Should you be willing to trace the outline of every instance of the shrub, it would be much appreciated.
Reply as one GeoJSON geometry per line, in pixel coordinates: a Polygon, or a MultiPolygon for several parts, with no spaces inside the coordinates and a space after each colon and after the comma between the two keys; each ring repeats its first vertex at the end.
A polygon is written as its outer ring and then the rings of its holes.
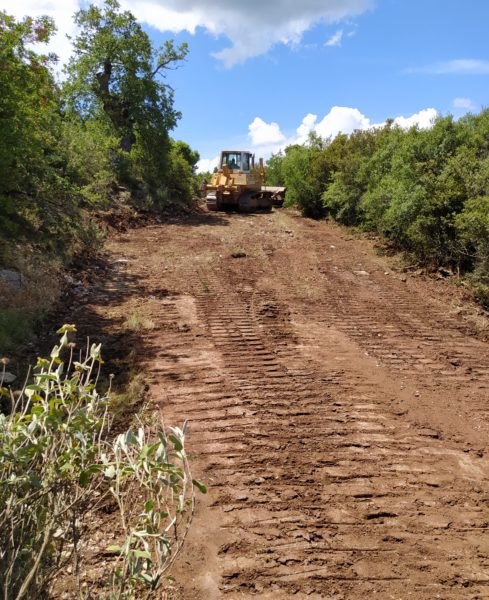
{"type": "MultiPolygon", "coordinates": [[[[59,569],[71,561],[79,585],[80,564],[83,559],[80,542],[88,514],[104,497],[113,497],[120,511],[120,543],[106,548],[114,557],[110,593],[100,597],[123,599],[141,598],[149,590],[155,590],[163,584],[162,576],[173,560],[185,537],[193,513],[194,496],[184,447],[185,429],[171,428],[168,435],[162,430],[154,432],[140,423],[136,434],[129,430],[111,441],[108,435],[110,420],[108,394],[100,395],[96,388],[101,364],[100,345],[93,344],[77,361],[69,336],[76,328],[66,325],[60,331],[62,337],[48,359],[39,359],[34,371],[33,383],[26,385],[18,396],[14,396],[3,386],[0,391],[11,403],[10,414],[0,414],[0,591],[2,596],[16,599],[31,598],[46,591],[59,569]]],[[[195,482],[203,492],[205,486],[195,482]]]]}
{"type": "Polygon", "coordinates": [[[303,146],[295,145],[287,148],[285,157],[282,164],[282,173],[284,182],[287,189],[285,204],[289,206],[294,205],[298,207],[302,212],[304,216],[316,218],[320,217],[324,211],[321,199],[321,187],[316,179],[311,176],[314,160],[316,153],[316,149],[310,146],[303,146]]]}
{"type": "Polygon", "coordinates": [[[463,211],[455,217],[455,224],[461,244],[461,250],[468,259],[469,257],[475,268],[476,274],[483,284],[489,284],[489,196],[483,196],[470,199],[465,203],[463,211]]]}

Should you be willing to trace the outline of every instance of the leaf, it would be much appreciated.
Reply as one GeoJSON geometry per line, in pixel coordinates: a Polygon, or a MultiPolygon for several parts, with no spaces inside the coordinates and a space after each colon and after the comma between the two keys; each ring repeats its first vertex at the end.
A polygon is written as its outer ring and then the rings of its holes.
{"type": "Polygon", "coordinates": [[[48,360],[40,357],[38,357],[35,369],[48,369],[50,364],[48,360]]]}
{"type": "Polygon", "coordinates": [[[201,482],[195,479],[192,479],[192,483],[198,488],[201,493],[206,494],[208,490],[207,486],[201,482]]]}
{"type": "Polygon", "coordinates": [[[58,329],[56,333],[61,334],[63,334],[71,332],[76,332],[76,325],[74,324],[65,324],[59,329],[58,329]]]}
{"type": "Polygon", "coordinates": [[[92,476],[102,471],[102,466],[98,464],[95,464],[80,472],[79,483],[83,488],[92,480],[92,476]]]}
{"type": "Polygon", "coordinates": [[[104,470],[104,474],[107,478],[112,479],[114,478],[116,474],[116,470],[114,466],[115,465],[110,465],[104,470]]]}
{"type": "Polygon", "coordinates": [[[146,573],[141,573],[141,578],[147,583],[152,586],[155,582],[155,578],[151,576],[146,573]]]}
{"type": "Polygon", "coordinates": [[[101,363],[103,363],[103,362],[100,355],[101,349],[101,344],[95,345],[97,344],[92,344],[91,348],[90,349],[90,358],[97,361],[101,363]]]}
{"type": "Polygon", "coordinates": [[[133,430],[129,430],[126,432],[125,439],[125,443],[128,445],[136,445],[138,444],[138,440],[137,438],[132,431],[133,430]]]}
{"type": "Polygon", "coordinates": [[[144,508],[145,512],[149,512],[153,510],[154,506],[154,503],[151,499],[145,502],[144,508]]]}
{"type": "Polygon", "coordinates": [[[88,471],[86,470],[85,470],[81,472],[79,478],[79,485],[82,487],[86,487],[86,486],[90,480],[90,475],[88,471]]]}
{"type": "Polygon", "coordinates": [[[122,547],[118,545],[110,545],[104,550],[107,552],[115,554],[121,554],[122,552],[122,547]]]}
{"type": "Polygon", "coordinates": [[[133,551],[133,554],[138,558],[151,559],[151,555],[149,551],[136,549],[136,550],[133,551]]]}
{"type": "Polygon", "coordinates": [[[34,391],[43,392],[44,390],[41,386],[33,384],[26,386],[25,390],[28,391],[34,391]]]}
{"type": "Polygon", "coordinates": [[[171,442],[173,443],[175,451],[180,452],[182,449],[183,451],[183,445],[182,443],[175,435],[171,434],[168,437],[171,442]]]}

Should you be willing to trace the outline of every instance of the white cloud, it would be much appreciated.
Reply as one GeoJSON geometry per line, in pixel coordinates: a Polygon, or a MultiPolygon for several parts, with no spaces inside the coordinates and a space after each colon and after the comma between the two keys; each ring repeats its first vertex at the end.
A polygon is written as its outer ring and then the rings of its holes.
{"type": "Polygon", "coordinates": [[[305,143],[310,132],[314,132],[323,138],[333,138],[340,133],[348,134],[358,129],[367,129],[372,126],[369,118],[364,115],[356,108],[333,106],[329,113],[324,116],[322,120],[318,122],[318,116],[310,113],[306,115],[297,129],[297,135],[293,143],[305,143]]]}
{"type": "Polygon", "coordinates": [[[343,30],[338,30],[326,41],[325,45],[328,46],[340,46],[341,44],[342,39],[343,35],[343,30]]]}
{"type": "Polygon", "coordinates": [[[296,143],[303,144],[307,140],[309,133],[315,130],[317,119],[317,115],[311,114],[313,113],[308,113],[303,119],[300,125],[296,130],[297,136],[294,141],[296,143]]]}
{"type": "Polygon", "coordinates": [[[470,110],[475,109],[475,106],[471,99],[468,98],[458,97],[453,100],[453,107],[458,108],[470,110]]]}
{"type": "Polygon", "coordinates": [[[428,108],[420,111],[416,113],[409,117],[399,116],[394,119],[394,124],[398,125],[404,129],[407,129],[414,126],[418,126],[421,129],[426,129],[430,128],[433,124],[434,119],[437,117],[438,113],[435,108],[428,108]]]}
{"type": "Polygon", "coordinates": [[[196,169],[198,173],[206,172],[210,171],[211,172],[218,166],[220,156],[215,157],[210,159],[203,159],[199,160],[196,166],[196,169]]]}
{"type": "Polygon", "coordinates": [[[17,0],[14,2],[10,0],[0,0],[0,9],[5,11],[17,19],[21,19],[26,16],[37,17],[43,15],[47,15],[53,18],[58,31],[47,46],[39,46],[43,51],[53,52],[60,58],[58,68],[60,70],[63,63],[67,61],[71,53],[71,42],[67,39],[66,34],[73,35],[76,30],[73,21],[73,14],[80,9],[79,0],[17,0]]]}
{"type": "MultiPolygon", "coordinates": [[[[318,23],[337,23],[348,18],[358,16],[374,6],[376,0],[284,0],[271,0],[265,3],[261,0],[249,0],[245,3],[236,2],[232,3],[226,0],[173,0],[121,0],[122,7],[131,11],[141,21],[163,32],[177,32],[187,31],[194,34],[199,26],[212,35],[226,37],[231,45],[213,54],[227,67],[242,63],[248,59],[265,53],[276,44],[298,44],[305,32],[318,23]]],[[[60,56],[60,62],[67,62],[71,49],[65,34],[74,34],[73,14],[88,2],[81,0],[0,0],[0,8],[17,17],[46,14],[54,18],[59,31],[49,48],[60,56]]],[[[92,0],[97,4],[101,4],[102,0],[92,0]]]]}
{"type": "Polygon", "coordinates": [[[286,141],[286,136],[282,133],[278,124],[274,122],[267,123],[257,116],[249,126],[249,137],[253,147],[259,147],[263,148],[274,147],[281,144],[286,141]]]}
{"type": "Polygon", "coordinates": [[[294,0],[275,0],[267,2],[260,0],[248,0],[244,3],[237,2],[231,3],[227,0],[188,0],[184,3],[179,0],[123,0],[123,6],[134,13],[139,19],[161,31],[179,32],[184,30],[194,33],[199,26],[215,36],[223,35],[230,40],[231,45],[213,54],[228,67],[241,63],[248,59],[265,53],[276,44],[295,44],[300,42],[303,34],[317,23],[336,23],[348,18],[358,16],[374,6],[375,0],[294,0]]]}
{"type": "Polygon", "coordinates": [[[489,60],[467,59],[457,59],[449,61],[436,63],[427,66],[416,68],[411,68],[406,71],[413,73],[424,73],[440,75],[449,74],[485,75],[489,74],[489,60]]]}
{"type": "Polygon", "coordinates": [[[339,133],[344,133],[348,134],[357,129],[368,129],[371,121],[356,108],[334,106],[326,116],[316,125],[315,130],[321,137],[325,138],[330,137],[334,137],[339,133]]]}
{"type": "MultiPolygon", "coordinates": [[[[310,132],[314,132],[324,138],[333,138],[340,133],[349,134],[357,130],[363,130],[383,127],[386,122],[374,123],[357,108],[334,106],[319,122],[316,114],[308,113],[297,128],[295,135],[288,137],[284,135],[277,123],[267,123],[257,116],[249,126],[249,137],[252,145],[252,149],[264,156],[284,150],[288,146],[292,144],[304,144],[307,140],[310,132]]],[[[426,108],[408,117],[400,116],[393,119],[394,124],[404,129],[416,126],[422,129],[430,128],[438,114],[435,108],[426,108]]],[[[198,164],[198,171],[212,170],[218,163],[218,157],[209,160],[203,159],[198,164]]]]}

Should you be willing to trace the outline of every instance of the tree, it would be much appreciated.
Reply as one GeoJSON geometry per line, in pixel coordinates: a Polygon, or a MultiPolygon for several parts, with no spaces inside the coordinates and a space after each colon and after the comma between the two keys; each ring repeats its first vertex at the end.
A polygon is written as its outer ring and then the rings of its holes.
{"type": "Polygon", "coordinates": [[[155,133],[167,132],[174,128],[181,114],[173,109],[173,91],[164,81],[165,71],[172,68],[187,55],[187,45],[174,46],[173,41],[166,41],[161,48],[155,49],[147,35],[130,12],[121,10],[117,0],[107,0],[102,8],[92,5],[88,9],[77,11],[74,21],[81,31],[74,40],[74,53],[67,68],[68,82],[66,87],[68,107],[86,116],[97,116],[101,113],[110,121],[120,139],[120,146],[123,151],[130,152],[138,137],[151,137],[155,133]]]}
{"type": "Polygon", "coordinates": [[[266,168],[267,184],[273,186],[283,186],[285,182],[283,172],[283,166],[284,154],[281,150],[276,154],[272,153],[270,157],[266,162],[266,168]]]}
{"type": "Polygon", "coordinates": [[[195,173],[196,167],[200,159],[198,151],[194,150],[185,142],[180,140],[173,142],[173,147],[174,151],[178,154],[188,163],[192,170],[192,173],[195,173]]]}
{"type": "Polygon", "coordinates": [[[37,52],[37,47],[48,41],[55,28],[52,20],[47,17],[33,18],[27,17],[20,22],[5,13],[0,11],[0,251],[0,262],[4,261],[3,252],[8,252],[9,245],[5,240],[14,237],[19,239],[33,238],[38,245],[52,244],[61,246],[73,238],[71,228],[76,218],[76,195],[60,170],[59,140],[61,120],[59,112],[59,94],[50,69],[54,56],[37,52]]]}

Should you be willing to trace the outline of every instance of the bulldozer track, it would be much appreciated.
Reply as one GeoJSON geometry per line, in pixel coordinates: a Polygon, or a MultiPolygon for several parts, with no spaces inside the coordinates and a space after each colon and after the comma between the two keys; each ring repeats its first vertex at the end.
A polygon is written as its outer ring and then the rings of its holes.
{"type": "MultiPolygon", "coordinates": [[[[487,423],[488,344],[467,334],[463,320],[446,312],[440,300],[427,298],[423,290],[383,272],[376,261],[362,255],[365,273],[356,274],[358,241],[349,244],[342,233],[324,223],[308,236],[300,221],[289,219],[296,237],[287,244],[276,214],[253,216],[257,231],[250,237],[246,217],[230,218],[220,226],[154,228],[145,243],[132,232],[126,236],[132,246],[145,248],[144,280],[156,298],[147,310],[156,327],[145,334],[142,363],[149,383],[151,396],[160,407],[167,423],[178,424],[190,418],[189,450],[194,458],[194,474],[209,485],[209,498],[195,516],[195,532],[175,569],[174,598],[189,600],[200,598],[307,598],[356,599],[360,597],[434,599],[489,598],[488,471],[484,439],[487,423]],[[297,278],[289,276],[297,260],[297,272],[313,273],[313,295],[299,301],[297,278]],[[179,260],[164,278],[161,270],[165,260],[154,241],[163,240],[179,260]],[[264,242],[253,256],[233,261],[230,251],[243,243],[246,233],[248,244],[264,242]],[[326,262],[322,259],[324,238],[338,246],[336,256],[326,262]],[[157,290],[166,287],[173,293],[158,299],[157,290]],[[202,254],[201,248],[212,248],[211,254],[202,254]]],[[[112,243],[113,253],[126,251],[127,241],[112,243]]]]}
{"type": "Polygon", "coordinates": [[[469,363],[472,375],[481,379],[481,389],[487,389],[487,377],[489,373],[489,357],[487,345],[470,338],[459,331],[462,323],[454,319],[447,318],[446,313],[428,306],[415,294],[411,290],[403,293],[398,290],[389,289],[389,283],[370,282],[376,302],[370,302],[368,314],[365,314],[365,306],[361,299],[350,295],[347,287],[339,285],[334,275],[329,283],[329,298],[334,299],[333,308],[322,315],[327,321],[332,320],[348,334],[358,340],[365,348],[385,364],[392,368],[408,374],[428,369],[433,374],[455,381],[465,382],[467,377],[454,367],[469,363]],[[439,355],[437,360],[429,357],[425,350],[439,355]],[[335,294],[332,290],[341,290],[335,294]],[[447,340],[451,344],[447,348],[447,340]]]}

